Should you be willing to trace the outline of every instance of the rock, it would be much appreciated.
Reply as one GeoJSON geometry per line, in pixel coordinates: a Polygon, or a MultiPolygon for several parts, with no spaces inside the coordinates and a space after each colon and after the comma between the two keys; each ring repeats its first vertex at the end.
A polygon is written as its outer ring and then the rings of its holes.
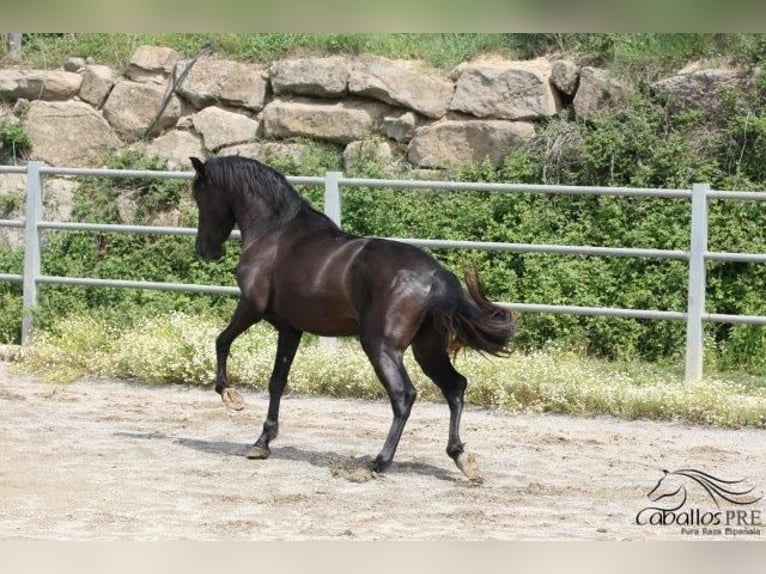
{"type": "Polygon", "coordinates": [[[82,73],[82,81],[79,93],[80,99],[98,108],[102,106],[114,85],[114,78],[113,71],[108,66],[96,65],[86,65],[82,73]]]}
{"type": "Polygon", "coordinates": [[[353,172],[358,167],[366,162],[372,162],[376,164],[385,166],[391,162],[393,157],[391,145],[388,142],[372,139],[350,142],[346,147],[343,153],[343,163],[345,172],[353,172]]]}
{"type": "Polygon", "coordinates": [[[479,117],[516,120],[541,118],[555,115],[561,107],[558,95],[550,86],[550,63],[543,59],[531,61],[512,61],[492,59],[459,65],[452,75],[457,77],[455,92],[449,109],[479,117]]]}
{"type": "Polygon", "coordinates": [[[34,70],[0,69],[0,100],[15,100],[21,98],[33,100],[60,101],[70,99],[78,94],[82,79],[80,74],[57,70],[34,70]]]}
{"type": "Polygon", "coordinates": [[[22,123],[33,143],[30,156],[34,159],[39,159],[56,166],[79,167],[92,167],[100,164],[108,154],[119,148],[120,142],[112,129],[100,114],[86,103],[76,101],[64,102],[53,102],[33,101],[22,123]]]}
{"type": "Polygon", "coordinates": [[[139,47],[132,55],[128,64],[125,76],[130,80],[141,83],[147,83],[163,84],[166,82],[180,58],[179,53],[170,48],[155,46],[148,46],[144,45],[139,47]]]}
{"type": "Polygon", "coordinates": [[[298,165],[302,162],[304,156],[312,151],[313,146],[305,144],[282,142],[254,142],[243,144],[222,148],[217,152],[217,156],[236,155],[257,160],[269,164],[276,160],[289,160],[298,165]]]}
{"type": "Polygon", "coordinates": [[[579,70],[576,64],[568,60],[556,60],[551,67],[551,81],[562,93],[572,96],[576,92],[579,75],[579,70]]]}
{"type": "Polygon", "coordinates": [[[191,130],[194,128],[193,123],[193,113],[188,115],[184,115],[180,117],[176,124],[175,128],[179,130],[191,130]]]}
{"type": "Polygon", "coordinates": [[[18,119],[14,112],[14,108],[5,103],[0,102],[0,121],[12,123],[18,123],[18,119]]]}
{"type": "Polygon", "coordinates": [[[415,113],[411,112],[395,112],[384,117],[382,121],[381,131],[385,136],[398,142],[407,142],[411,140],[415,132],[418,123],[415,113]]]}
{"type": "MultiPolygon", "coordinates": [[[[16,220],[24,218],[24,203],[26,195],[26,175],[9,173],[0,175],[0,219],[16,220]]],[[[24,246],[24,228],[16,228],[0,227],[0,249],[14,249],[24,246]]]]}
{"type": "Polygon", "coordinates": [[[70,72],[79,72],[85,67],[86,63],[85,59],[80,57],[71,57],[66,60],[64,66],[64,70],[70,72]]]}
{"type": "Polygon", "coordinates": [[[144,149],[147,154],[165,159],[168,165],[168,169],[175,170],[191,170],[192,168],[188,157],[205,157],[204,148],[198,136],[186,131],[172,130],[156,138],[144,146],[144,149]]]}
{"type": "Polygon", "coordinates": [[[504,157],[517,146],[535,135],[534,125],[528,122],[499,120],[441,120],[430,125],[418,128],[408,148],[408,160],[419,167],[429,168],[458,166],[471,162],[480,163],[487,159],[496,167],[502,164],[504,157]]]}
{"type": "Polygon", "coordinates": [[[275,95],[290,94],[327,98],[340,96],[346,92],[351,67],[347,58],[339,56],[317,58],[294,58],[279,60],[273,63],[270,69],[270,80],[275,95]]]}
{"type": "Polygon", "coordinates": [[[13,114],[16,118],[22,118],[28,111],[30,107],[30,101],[24,98],[18,98],[15,103],[12,110],[13,114]]]}
{"type": "Polygon", "coordinates": [[[725,92],[734,89],[747,93],[753,86],[753,76],[744,70],[727,68],[705,69],[699,70],[690,65],[687,73],[680,73],[652,84],[651,89],[654,94],[664,100],[669,110],[675,112],[687,109],[714,109],[718,107],[725,92]]]}
{"type": "MultiPolygon", "coordinates": [[[[198,59],[178,89],[178,93],[196,108],[201,109],[211,105],[220,104],[233,107],[242,107],[256,112],[262,110],[265,103],[267,87],[267,78],[262,68],[257,65],[203,57],[198,59]]],[[[182,69],[190,63],[184,62],[179,65],[176,75],[180,75],[182,69]]]]}
{"type": "Polygon", "coordinates": [[[276,99],[266,106],[262,114],[264,129],[264,135],[268,138],[283,138],[303,136],[346,144],[373,134],[378,127],[387,109],[385,105],[361,100],[346,100],[336,103],[321,102],[298,99],[291,101],[276,99]]]}
{"type": "Polygon", "coordinates": [[[588,118],[600,112],[612,109],[627,99],[633,92],[633,88],[624,82],[612,77],[608,70],[587,67],[583,67],[580,73],[579,86],[573,101],[575,113],[578,118],[588,118]]]}
{"type": "Polygon", "coordinates": [[[138,191],[132,190],[133,191],[119,193],[115,199],[117,209],[118,223],[130,224],[135,222],[138,211],[138,191]]]}
{"type": "Polygon", "coordinates": [[[453,91],[452,82],[437,76],[435,71],[418,62],[404,61],[394,61],[375,56],[362,56],[355,61],[350,74],[348,85],[350,93],[376,99],[386,103],[407,108],[431,118],[438,119],[446,114],[453,91]]]}
{"type": "Polygon", "coordinates": [[[250,141],[257,137],[259,122],[253,120],[244,115],[211,106],[206,108],[192,116],[193,126],[202,136],[205,147],[211,151],[215,151],[222,147],[229,146],[250,141]]]}
{"type": "Polygon", "coordinates": [[[46,220],[55,221],[69,221],[72,213],[74,201],[74,194],[79,185],[77,181],[69,178],[53,177],[45,177],[44,205],[44,212],[46,220]]]}
{"type": "MultiPolygon", "coordinates": [[[[164,87],[151,83],[138,83],[130,81],[122,81],[115,84],[103,107],[104,117],[126,141],[134,141],[142,138],[156,117],[162,103],[166,91],[164,87]]],[[[181,115],[181,106],[177,97],[172,95],[165,109],[152,130],[155,135],[164,129],[172,127],[181,115]]]]}

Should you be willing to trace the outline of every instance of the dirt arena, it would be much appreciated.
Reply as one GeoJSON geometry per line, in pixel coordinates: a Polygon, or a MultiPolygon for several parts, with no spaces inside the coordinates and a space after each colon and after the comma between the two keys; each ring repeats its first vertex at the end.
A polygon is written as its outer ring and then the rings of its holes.
{"type": "MultiPolygon", "coordinates": [[[[693,467],[726,479],[745,479],[759,493],[766,493],[766,429],[725,430],[646,421],[621,421],[609,418],[583,419],[553,415],[509,415],[468,407],[463,417],[462,438],[479,460],[484,483],[468,482],[445,454],[449,409],[443,404],[417,401],[390,471],[373,477],[365,467],[382,445],[391,417],[388,402],[306,397],[287,394],[282,403],[280,434],[267,461],[248,460],[242,455],[260,432],[267,402],[265,394],[245,391],[246,410],[229,412],[211,388],[145,385],[113,380],[88,380],[62,386],[12,372],[12,364],[0,361],[0,540],[437,540],[702,539],[733,538],[732,533],[682,531],[680,525],[636,525],[636,514],[651,503],[646,496],[666,470],[693,467]]],[[[766,498],[747,508],[766,525],[766,498]]],[[[766,540],[766,526],[758,526],[750,534],[742,533],[736,539],[766,540]]],[[[696,505],[716,508],[702,491],[696,505]]]]}

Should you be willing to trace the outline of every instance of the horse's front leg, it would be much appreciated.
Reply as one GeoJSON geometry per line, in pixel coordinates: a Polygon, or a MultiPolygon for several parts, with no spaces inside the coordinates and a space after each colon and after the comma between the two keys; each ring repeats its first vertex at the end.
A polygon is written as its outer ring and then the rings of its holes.
{"type": "Polygon", "coordinates": [[[215,388],[216,392],[220,394],[225,405],[232,410],[242,410],[244,406],[244,400],[238,392],[228,388],[227,362],[232,342],[241,334],[251,326],[260,320],[260,316],[251,304],[244,298],[240,298],[232,318],[228,325],[216,339],[216,348],[217,370],[215,388]]]}
{"type": "Polygon", "coordinates": [[[269,382],[269,390],[270,398],[267,416],[262,433],[254,445],[249,450],[245,456],[254,459],[265,459],[270,455],[269,442],[278,436],[278,420],[280,403],[290,369],[302,336],[302,332],[288,327],[279,328],[277,350],[273,370],[269,382]]]}

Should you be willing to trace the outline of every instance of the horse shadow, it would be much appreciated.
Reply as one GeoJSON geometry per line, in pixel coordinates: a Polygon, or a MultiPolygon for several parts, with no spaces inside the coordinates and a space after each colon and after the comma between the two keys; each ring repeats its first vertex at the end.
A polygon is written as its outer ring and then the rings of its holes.
{"type": "MultiPolygon", "coordinates": [[[[372,456],[350,456],[331,451],[310,450],[291,446],[271,447],[271,459],[307,463],[315,467],[325,469],[336,477],[339,469],[371,469],[373,461],[372,456]]],[[[250,448],[250,444],[227,441],[211,441],[188,438],[175,438],[172,443],[204,453],[225,456],[244,457],[250,448]]],[[[421,462],[395,462],[386,471],[385,475],[408,474],[418,474],[454,483],[464,482],[462,475],[444,468],[421,462]]]]}

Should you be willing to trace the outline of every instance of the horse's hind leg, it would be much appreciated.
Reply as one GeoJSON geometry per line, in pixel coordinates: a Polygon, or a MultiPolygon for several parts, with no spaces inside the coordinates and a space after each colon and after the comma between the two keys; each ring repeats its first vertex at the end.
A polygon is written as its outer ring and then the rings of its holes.
{"type": "Polygon", "coordinates": [[[467,384],[466,378],[455,369],[450,360],[446,345],[446,339],[443,333],[438,330],[431,324],[427,324],[421,330],[413,341],[412,345],[414,357],[425,373],[441,390],[447,401],[450,411],[449,437],[446,452],[453,459],[460,470],[469,478],[476,480],[480,479],[478,465],[472,455],[464,452],[464,445],[459,437],[460,424],[464,402],[464,395],[467,384]]]}
{"type": "Polygon", "coordinates": [[[269,442],[278,436],[278,417],[281,398],[287,381],[287,377],[293,361],[302,336],[302,332],[291,328],[279,328],[277,351],[273,370],[269,382],[269,390],[270,398],[267,416],[262,433],[256,442],[245,455],[249,458],[258,459],[265,459],[270,455],[269,442]]]}
{"type": "Polygon", "coordinates": [[[217,370],[215,389],[221,396],[226,406],[234,410],[240,410],[244,408],[244,402],[241,396],[235,391],[228,389],[227,364],[231,345],[236,338],[261,318],[249,301],[243,297],[239,301],[232,318],[227,326],[216,339],[216,348],[217,370]]]}
{"type": "Polygon", "coordinates": [[[383,447],[373,463],[373,471],[382,472],[391,464],[405,425],[416,398],[416,391],[404,367],[403,360],[403,352],[394,346],[382,341],[372,341],[362,339],[362,345],[373,366],[375,371],[388,393],[393,411],[393,421],[383,447]]]}

